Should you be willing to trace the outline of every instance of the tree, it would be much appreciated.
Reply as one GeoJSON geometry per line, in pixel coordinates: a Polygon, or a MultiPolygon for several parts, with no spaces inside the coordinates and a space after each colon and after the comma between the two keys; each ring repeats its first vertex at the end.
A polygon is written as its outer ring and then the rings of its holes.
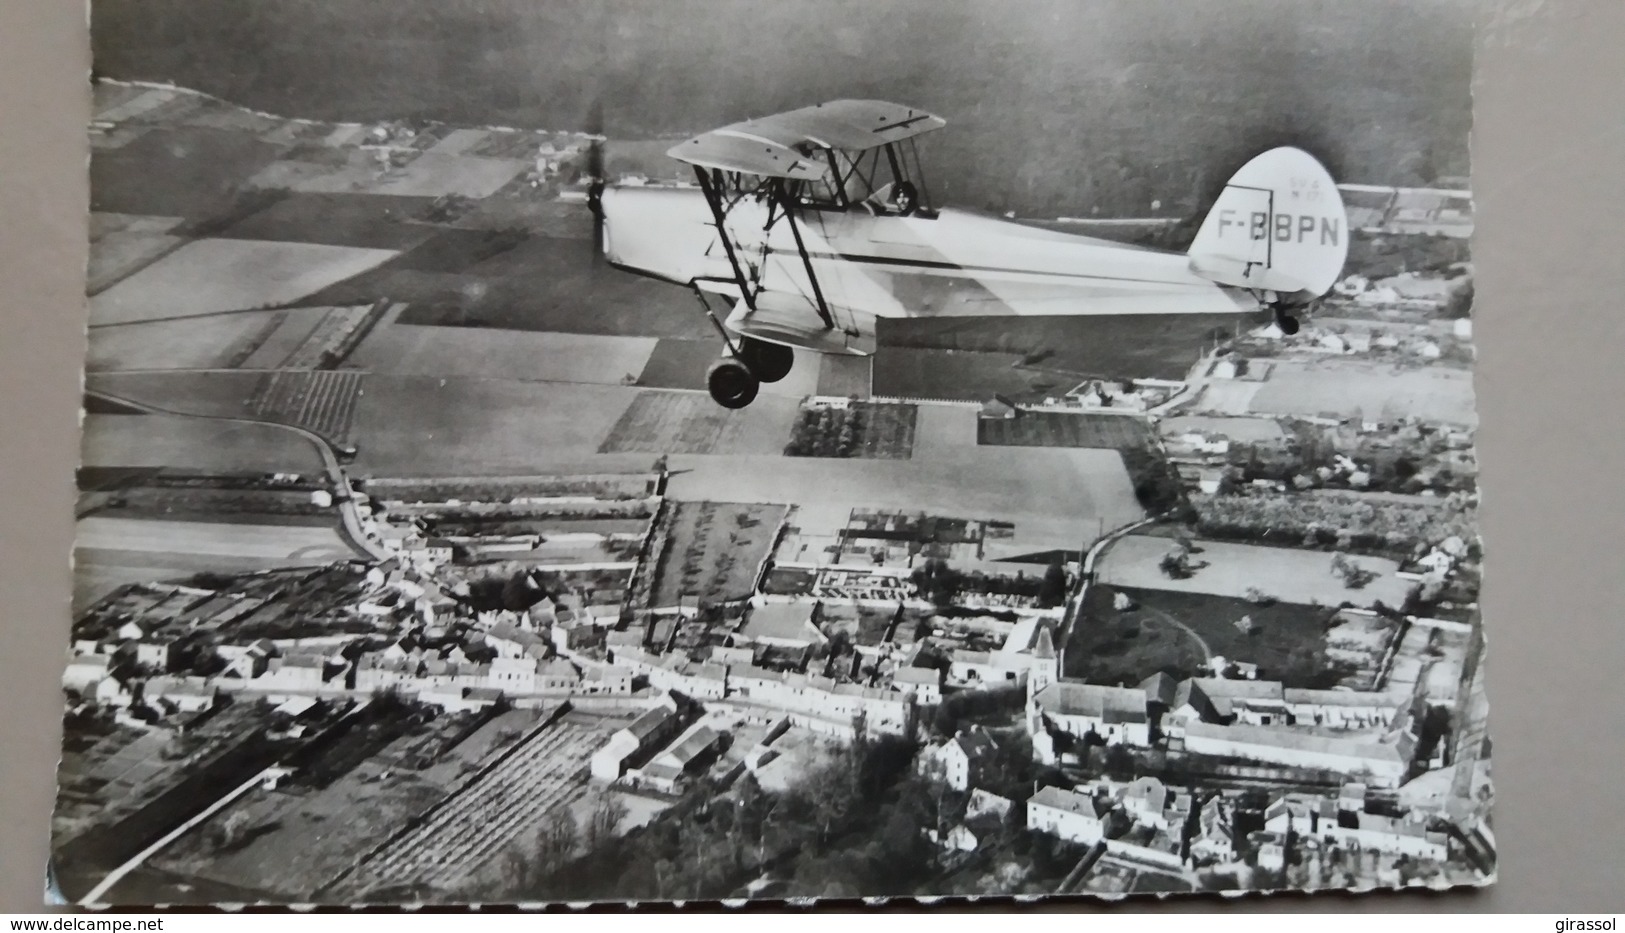
{"type": "Polygon", "coordinates": [[[589,816],[585,834],[585,846],[590,851],[600,850],[616,837],[616,832],[621,823],[625,820],[629,812],[624,803],[615,795],[607,793],[601,797],[589,816]]]}
{"type": "Polygon", "coordinates": [[[1067,581],[1063,561],[1058,555],[1052,561],[1047,568],[1039,590],[1038,600],[1041,608],[1049,608],[1061,605],[1065,602],[1067,581]]]}

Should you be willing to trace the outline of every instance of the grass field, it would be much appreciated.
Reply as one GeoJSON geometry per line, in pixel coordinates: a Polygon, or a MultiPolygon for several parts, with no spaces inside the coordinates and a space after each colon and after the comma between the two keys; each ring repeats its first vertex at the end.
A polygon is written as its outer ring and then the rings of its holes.
{"type": "Polygon", "coordinates": [[[1089,588],[1083,608],[1071,632],[1065,655],[1066,675],[1095,683],[1135,684],[1160,670],[1182,677],[1196,675],[1202,662],[1212,656],[1260,665],[1259,677],[1280,680],[1290,686],[1332,686],[1336,672],[1327,668],[1325,654],[1325,625],[1333,609],[1281,602],[1263,608],[1243,599],[1199,593],[1098,585],[1089,588]],[[1136,608],[1124,612],[1115,609],[1112,602],[1118,590],[1129,595],[1136,608]],[[1248,635],[1234,624],[1246,615],[1256,625],[1255,634],[1248,635]]]}
{"type": "Polygon", "coordinates": [[[1188,579],[1171,579],[1158,568],[1161,558],[1173,548],[1170,541],[1162,537],[1129,535],[1116,542],[1099,562],[1098,579],[1107,585],[1243,598],[1249,588],[1256,588],[1283,602],[1335,606],[1345,601],[1366,609],[1379,600],[1392,608],[1402,606],[1413,583],[1397,576],[1398,563],[1374,557],[1355,557],[1355,563],[1379,575],[1361,590],[1348,589],[1331,568],[1333,553],[1212,541],[1198,541],[1201,551],[1190,556],[1193,564],[1200,567],[1188,579]]]}
{"type": "Polygon", "coordinates": [[[94,213],[91,222],[91,244],[88,261],[86,293],[94,295],[145,266],[185,242],[184,238],[169,233],[183,221],[178,217],[155,217],[121,214],[94,213]]]}
{"type": "Polygon", "coordinates": [[[415,376],[458,376],[516,380],[620,385],[643,369],[656,343],[647,338],[570,334],[548,334],[461,328],[427,327],[396,323],[376,326],[348,360],[348,364],[375,372],[415,376]]]}
{"type": "Polygon", "coordinates": [[[1329,412],[1376,421],[1396,421],[1412,415],[1425,421],[1467,425],[1477,424],[1471,371],[1439,366],[1404,368],[1359,361],[1326,360],[1307,365],[1279,363],[1251,400],[1249,408],[1254,412],[1276,414],[1317,415],[1329,412]]]}
{"type": "Polygon", "coordinates": [[[977,409],[965,406],[923,404],[916,406],[916,420],[914,444],[915,457],[927,460],[942,450],[978,446],[978,416],[977,409]]]}
{"type": "Polygon", "coordinates": [[[395,255],[392,251],[284,242],[213,239],[192,241],[94,297],[91,302],[91,325],[183,317],[267,307],[294,302],[375,266],[395,255]]]}
{"type": "Polygon", "coordinates": [[[94,150],[91,157],[91,204],[93,211],[203,219],[221,212],[231,204],[237,190],[277,156],[278,149],[248,133],[192,127],[156,127],[118,150],[94,150]]]}
{"type": "Polygon", "coordinates": [[[657,454],[642,452],[602,458],[597,451],[639,390],[627,387],[443,377],[372,374],[356,409],[351,433],[360,449],[354,468],[359,475],[414,476],[532,475],[551,472],[647,471],[657,454]]]}
{"type": "Polygon", "coordinates": [[[1041,411],[1027,412],[1016,418],[983,418],[978,420],[978,442],[985,445],[1002,446],[1103,448],[1114,449],[1144,448],[1153,436],[1144,419],[1129,416],[1041,411]]]}
{"type": "Polygon", "coordinates": [[[359,556],[338,535],[334,528],[299,524],[247,524],[224,522],[195,522],[91,516],[80,520],[76,527],[76,546],[91,549],[209,558],[245,559],[265,562],[264,566],[317,564],[359,556]]]}
{"type": "Polygon", "coordinates": [[[640,390],[598,449],[605,454],[622,453],[736,455],[777,453],[782,448],[796,414],[795,404],[789,400],[763,397],[744,409],[730,411],[715,404],[707,395],[690,392],[647,391],[640,390]]]}
{"type": "Polygon", "coordinates": [[[510,330],[715,341],[715,331],[698,308],[693,296],[680,289],[619,271],[595,260],[591,241],[533,236],[511,249],[471,265],[461,272],[424,272],[390,262],[315,296],[321,302],[339,304],[366,302],[383,295],[413,305],[400,317],[399,323],[493,328],[510,330]]]}
{"type": "Polygon", "coordinates": [[[86,388],[179,414],[221,417],[256,418],[255,403],[265,386],[267,374],[255,372],[218,371],[214,372],[135,372],[89,373],[86,378],[86,388]]]}
{"type": "Polygon", "coordinates": [[[312,243],[368,249],[408,250],[432,236],[434,228],[406,222],[428,208],[434,199],[426,197],[410,197],[340,193],[313,193],[291,192],[260,212],[252,213],[214,234],[221,238],[312,243]]]}
{"type": "Polygon", "coordinates": [[[256,311],[176,320],[147,321],[90,329],[87,370],[154,370],[228,367],[248,358],[270,330],[280,324],[281,312],[256,311]]]}
{"type": "Polygon", "coordinates": [[[870,394],[872,358],[867,357],[824,355],[820,360],[816,393],[822,396],[867,398],[870,394]]]}
{"type": "Polygon", "coordinates": [[[785,507],[772,505],[682,501],[673,503],[668,545],[656,570],[653,591],[654,607],[678,606],[683,596],[696,597],[708,603],[748,596],[754,588],[756,572],[772,546],[774,534],[785,515],[785,507]]]}
{"type": "Polygon", "coordinates": [[[317,473],[324,464],[311,443],[290,432],[270,425],[234,423],[203,419],[153,415],[92,415],[85,417],[81,464],[88,467],[167,467],[204,472],[278,472],[317,473]]]}

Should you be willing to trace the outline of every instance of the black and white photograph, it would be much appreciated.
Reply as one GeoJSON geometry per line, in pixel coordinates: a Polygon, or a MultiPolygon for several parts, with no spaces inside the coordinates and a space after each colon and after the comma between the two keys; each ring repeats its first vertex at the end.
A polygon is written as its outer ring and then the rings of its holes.
{"type": "Polygon", "coordinates": [[[49,887],[58,903],[80,905],[509,905],[1000,898],[1015,901],[1479,887],[1496,881],[1475,430],[1471,151],[1476,0],[232,0],[92,0],[88,315],[72,605],[49,887]]]}

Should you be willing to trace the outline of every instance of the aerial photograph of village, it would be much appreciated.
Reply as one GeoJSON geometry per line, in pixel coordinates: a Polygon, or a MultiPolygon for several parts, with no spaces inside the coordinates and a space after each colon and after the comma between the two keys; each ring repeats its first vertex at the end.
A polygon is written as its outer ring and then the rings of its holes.
{"type": "Polygon", "coordinates": [[[1250,0],[1204,14],[1165,0],[785,4],[762,0],[698,0],[682,13],[618,0],[298,3],[95,0],[88,334],[72,631],[62,678],[64,730],[50,882],[63,902],[107,904],[380,904],[1158,895],[1488,885],[1496,876],[1476,485],[1470,181],[1472,4],[1250,0]],[[694,173],[666,150],[732,121],[841,98],[897,100],[947,120],[918,146],[933,200],[1041,231],[1182,252],[1230,174],[1269,145],[1305,146],[1329,166],[1347,216],[1347,259],[1333,287],[1288,328],[1264,314],[904,317],[881,321],[871,356],[794,350],[794,368],[737,409],[714,400],[720,327],[692,292],[606,262],[597,211],[602,186],[694,192],[694,173]]]}

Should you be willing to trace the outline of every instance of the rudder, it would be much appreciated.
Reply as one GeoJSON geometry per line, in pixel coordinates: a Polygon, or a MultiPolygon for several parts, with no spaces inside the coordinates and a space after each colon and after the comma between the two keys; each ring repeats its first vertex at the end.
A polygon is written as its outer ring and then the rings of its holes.
{"type": "Polygon", "coordinates": [[[1193,272],[1219,284],[1273,293],[1286,304],[1302,303],[1324,295],[1341,277],[1348,253],[1348,221],[1339,191],[1329,173],[1314,157],[1299,149],[1284,147],[1267,151],[1247,162],[1229,181],[1204,220],[1188,252],[1193,272]]]}

